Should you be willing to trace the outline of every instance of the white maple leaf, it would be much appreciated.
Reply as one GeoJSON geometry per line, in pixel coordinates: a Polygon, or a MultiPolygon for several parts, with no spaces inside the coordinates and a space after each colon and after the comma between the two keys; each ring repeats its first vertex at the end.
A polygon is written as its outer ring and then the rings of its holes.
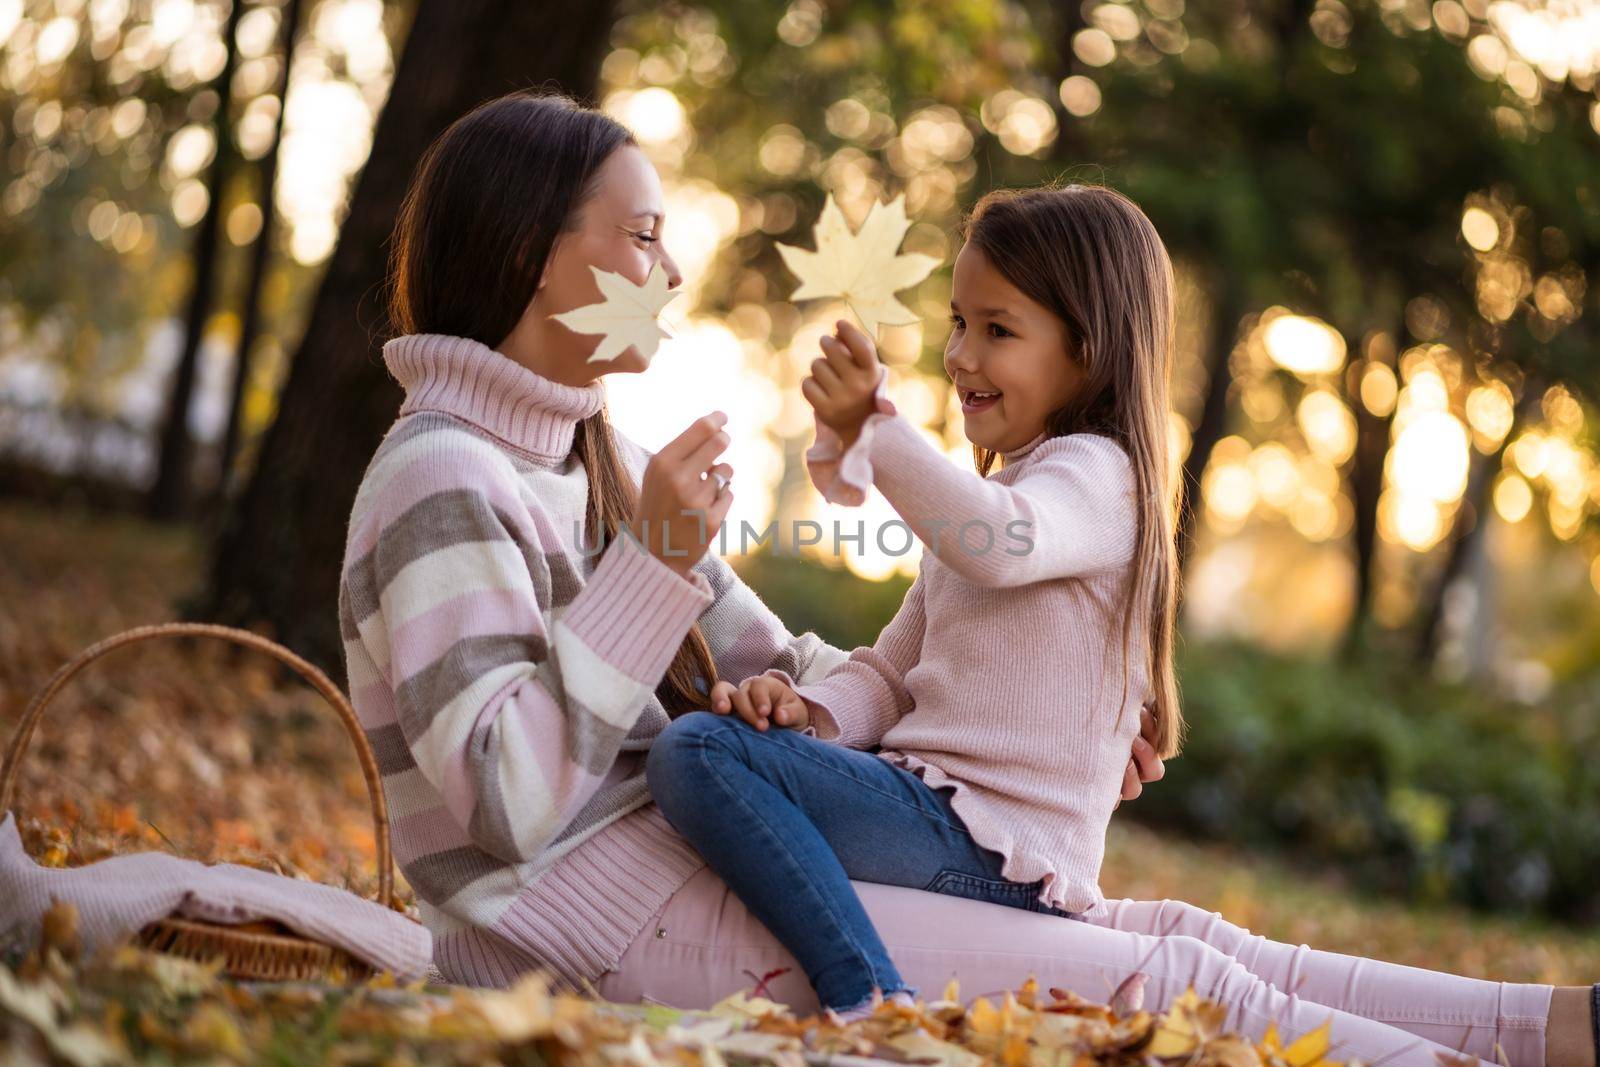
{"type": "Polygon", "coordinates": [[[577,333],[605,335],[587,362],[600,362],[618,358],[632,346],[647,363],[653,357],[662,338],[671,336],[660,324],[657,318],[662,308],[680,294],[669,290],[667,276],[660,262],[652,266],[643,286],[636,285],[623,275],[590,265],[604,300],[550,316],[577,333]]]}
{"type": "Polygon", "coordinates": [[[918,315],[900,302],[894,294],[923,280],[941,261],[933,256],[897,251],[910,225],[905,209],[903,194],[886,204],[874,202],[859,231],[852,233],[841,210],[830,193],[814,230],[816,251],[779,243],[778,250],[785,264],[802,282],[791,295],[792,300],[834,296],[845,300],[858,317],[869,336],[876,337],[879,325],[906,325],[918,322],[918,315]]]}

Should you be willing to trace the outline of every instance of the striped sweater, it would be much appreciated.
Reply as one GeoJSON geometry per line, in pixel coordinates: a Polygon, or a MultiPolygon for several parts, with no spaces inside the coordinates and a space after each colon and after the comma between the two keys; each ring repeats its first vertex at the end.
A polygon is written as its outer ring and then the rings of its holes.
{"type": "MultiPolygon", "coordinates": [[[[537,967],[576,987],[609,971],[659,907],[704,863],[648,801],[643,756],[669,720],[654,692],[690,627],[699,620],[720,675],[736,681],[775,668],[805,680],[820,678],[846,655],[809,633],[795,638],[719,557],[709,553],[685,579],[624,537],[596,555],[586,523],[587,476],[571,448],[577,423],[603,408],[603,385],[573,387],[550,381],[474,340],[415,334],[385,344],[384,363],[406,391],[403,406],[365,471],[350,517],[338,599],[348,690],[380,766],[397,863],[416,893],[422,919],[434,936],[434,963],[451,982],[502,987],[537,967]]],[[[619,450],[636,483],[650,454],[617,433],[619,450]]]]}

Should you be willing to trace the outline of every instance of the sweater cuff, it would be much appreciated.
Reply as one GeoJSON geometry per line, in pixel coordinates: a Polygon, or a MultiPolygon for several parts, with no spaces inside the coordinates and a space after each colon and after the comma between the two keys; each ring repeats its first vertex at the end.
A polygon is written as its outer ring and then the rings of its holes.
{"type": "Polygon", "coordinates": [[[864,503],[874,479],[870,455],[872,439],[879,426],[896,415],[896,407],[887,395],[887,371],[880,378],[874,393],[876,411],[866,417],[854,442],[846,450],[838,433],[814,417],[816,441],[805,454],[806,465],[813,483],[825,500],[852,506],[864,503]]]}
{"type": "Polygon", "coordinates": [[[860,749],[877,743],[892,723],[870,721],[870,713],[882,695],[873,691],[873,685],[854,671],[838,671],[815,683],[799,686],[781,669],[774,668],[765,673],[785,682],[800,696],[807,706],[811,723],[801,732],[825,742],[860,749]],[[864,708],[869,715],[862,715],[864,708]]]}
{"type": "Polygon", "coordinates": [[[807,707],[809,724],[798,732],[804,735],[822,740],[836,743],[839,733],[831,715],[826,708],[801,693],[801,687],[789,673],[780,668],[770,668],[762,676],[779,680],[802,697],[807,707]],[[819,732],[818,722],[825,722],[831,735],[825,736],[819,732]]]}
{"type": "Polygon", "coordinates": [[[686,577],[679,575],[625,533],[612,540],[588,580],[560,620],[580,641],[622,673],[648,686],[657,685],[692,625],[715,598],[708,581],[695,569],[686,577]]]}

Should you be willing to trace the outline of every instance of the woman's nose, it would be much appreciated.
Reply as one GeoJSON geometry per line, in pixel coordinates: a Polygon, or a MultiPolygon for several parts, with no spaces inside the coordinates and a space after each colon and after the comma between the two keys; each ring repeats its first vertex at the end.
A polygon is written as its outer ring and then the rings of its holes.
{"type": "Polygon", "coordinates": [[[661,263],[667,274],[669,289],[677,289],[682,283],[683,279],[680,271],[674,259],[664,251],[661,256],[661,263]]]}

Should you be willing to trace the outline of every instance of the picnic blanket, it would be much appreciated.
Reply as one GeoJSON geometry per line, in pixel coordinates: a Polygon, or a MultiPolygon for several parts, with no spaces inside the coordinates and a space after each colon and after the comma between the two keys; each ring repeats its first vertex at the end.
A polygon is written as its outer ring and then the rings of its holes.
{"type": "Polygon", "coordinates": [[[55,898],[73,903],[78,913],[78,931],[85,949],[92,953],[129,937],[155,919],[174,916],[231,924],[274,919],[302,935],[343,949],[378,970],[388,969],[405,982],[423,975],[431,966],[432,938],[427,928],[397,911],[338,888],[230,863],[206,864],[156,851],[114,856],[76,868],[46,868],[35,863],[22,846],[14,814],[8,811],[0,825],[0,935],[10,935],[31,948],[42,930],[43,917],[55,898]]]}

